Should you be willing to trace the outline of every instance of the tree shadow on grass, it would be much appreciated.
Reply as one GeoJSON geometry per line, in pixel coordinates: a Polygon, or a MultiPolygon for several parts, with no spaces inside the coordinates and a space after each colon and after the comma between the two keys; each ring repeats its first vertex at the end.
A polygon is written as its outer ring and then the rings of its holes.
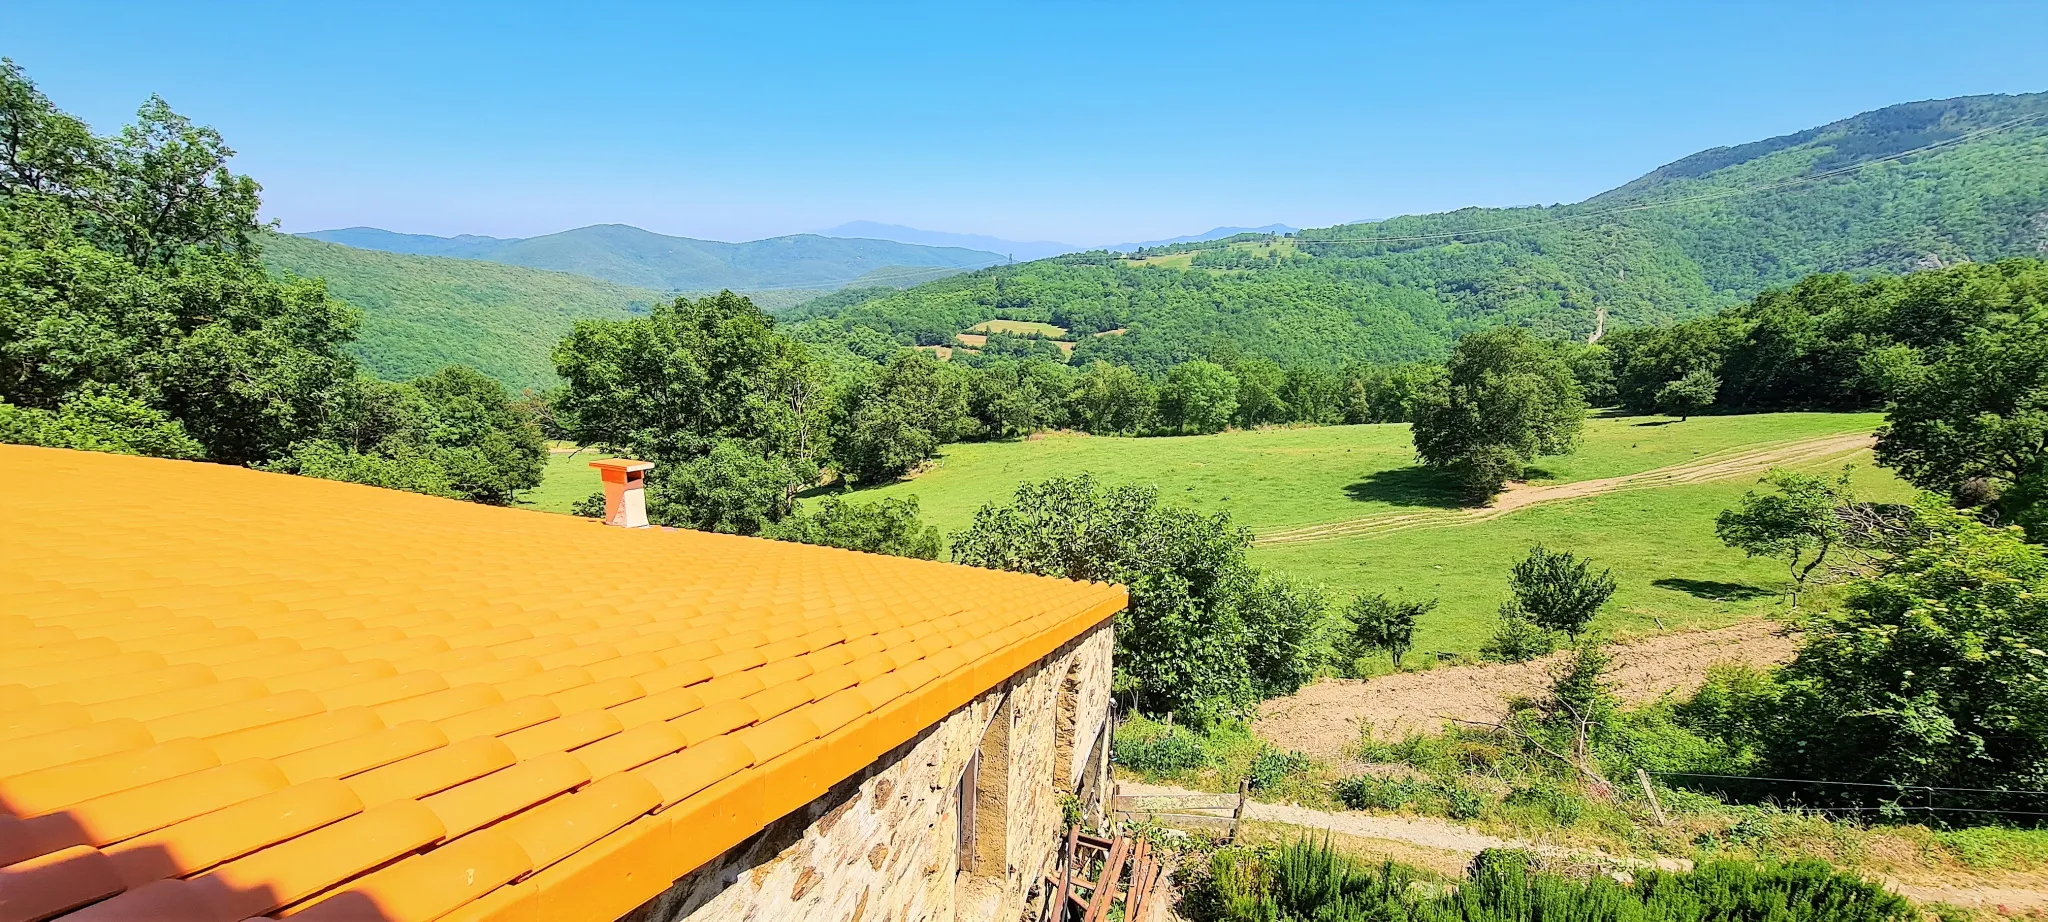
{"type": "Polygon", "coordinates": [[[1351,499],[1363,502],[1381,502],[1398,506],[1423,506],[1441,508],[1462,508],[1468,506],[1467,498],[1448,474],[1420,466],[1412,466],[1374,472],[1343,488],[1351,499]]]}
{"type": "Polygon", "coordinates": [[[1699,580],[1684,578],[1662,578],[1651,581],[1652,586],[1686,593],[1702,599],[1728,602],[1745,601],[1778,596],[1780,592],[1747,584],[1710,580],[1699,580]]]}

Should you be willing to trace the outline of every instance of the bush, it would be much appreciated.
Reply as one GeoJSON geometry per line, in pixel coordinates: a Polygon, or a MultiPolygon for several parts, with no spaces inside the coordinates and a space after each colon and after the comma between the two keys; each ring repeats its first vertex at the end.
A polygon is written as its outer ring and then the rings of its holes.
{"type": "Polygon", "coordinates": [[[1877,884],[1811,859],[1791,863],[1709,862],[1690,872],[1643,871],[1631,886],[1603,875],[1571,876],[1541,870],[1529,852],[1488,848],[1474,859],[1464,884],[1453,889],[1427,886],[1424,874],[1390,861],[1368,864],[1337,852],[1328,839],[1303,839],[1267,851],[1225,850],[1213,856],[1206,879],[1195,881],[1187,903],[1199,916],[1232,922],[1380,922],[1397,919],[1418,922],[1495,922],[1584,919],[1605,922],[1758,922],[1796,919],[1805,922],[1908,922],[1920,916],[1912,904],[1877,884]]]}
{"type": "Polygon", "coordinates": [[[1312,760],[1298,752],[1284,751],[1265,745],[1254,756],[1247,772],[1246,779],[1253,790],[1263,791],[1270,790],[1288,778],[1306,773],[1313,765],[1312,760]]]}
{"type": "Polygon", "coordinates": [[[1113,737],[1111,753],[1113,762],[1136,772],[1155,775],[1172,775],[1195,771],[1208,764],[1209,756],[1198,736],[1187,728],[1167,726],[1146,721],[1133,720],[1122,727],[1113,737]]]}
{"type": "Polygon", "coordinates": [[[1348,809],[1394,811],[1413,803],[1421,796],[1423,785],[1411,778],[1385,778],[1369,775],[1360,775],[1339,780],[1332,786],[1335,795],[1348,809]]]}
{"type": "Polygon", "coordinates": [[[1557,641],[1554,633],[1540,626],[1518,606],[1510,602],[1502,605],[1499,611],[1499,619],[1495,633],[1480,649],[1481,657],[1492,661],[1514,663],[1528,662],[1556,650],[1557,641]]]}

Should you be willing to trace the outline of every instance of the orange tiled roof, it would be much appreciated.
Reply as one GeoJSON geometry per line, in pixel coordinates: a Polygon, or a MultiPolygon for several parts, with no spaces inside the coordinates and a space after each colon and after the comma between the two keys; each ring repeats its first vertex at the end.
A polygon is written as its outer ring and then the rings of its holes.
{"type": "Polygon", "coordinates": [[[607,528],[584,520],[205,464],[0,446],[0,909],[0,922],[42,918],[236,921],[248,917],[435,919],[611,920],[1124,606],[1122,589],[732,536],[607,528]]]}

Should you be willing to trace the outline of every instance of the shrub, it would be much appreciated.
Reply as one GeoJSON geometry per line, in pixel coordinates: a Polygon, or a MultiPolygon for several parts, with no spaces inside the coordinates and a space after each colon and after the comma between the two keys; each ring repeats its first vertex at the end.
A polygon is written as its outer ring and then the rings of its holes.
{"type": "Polygon", "coordinates": [[[1499,620],[1494,635],[1480,648],[1482,658],[1499,662],[1518,663],[1530,661],[1554,651],[1557,643],[1554,633],[1537,624],[1526,612],[1513,602],[1503,604],[1499,610],[1499,620]]]}
{"type": "Polygon", "coordinates": [[[1333,793],[1347,808],[1357,810],[1398,810],[1415,802],[1421,793],[1422,785],[1410,778],[1386,778],[1370,775],[1360,775],[1338,780],[1333,786],[1333,793]]]}
{"type": "Polygon", "coordinates": [[[1312,767],[1312,761],[1306,756],[1298,752],[1284,751],[1268,746],[1262,746],[1252,760],[1245,777],[1252,789],[1262,791],[1269,790],[1288,778],[1305,773],[1312,767]]]}
{"type": "Polygon", "coordinates": [[[1206,880],[1196,881],[1189,905],[1228,922],[1379,922],[1398,919],[1419,922],[1496,922],[1582,919],[1609,922],[1706,922],[1710,920],[1801,920],[1805,922],[1908,922],[1920,916],[1912,904],[1875,883],[1810,859],[1786,864],[1715,860],[1689,872],[1643,871],[1631,886],[1599,874],[1577,877],[1542,870],[1527,851],[1488,849],[1474,858],[1465,883],[1453,889],[1427,886],[1421,873],[1390,861],[1368,865],[1336,851],[1327,837],[1319,841],[1305,838],[1268,851],[1225,850],[1212,859],[1206,880]]]}
{"type": "Polygon", "coordinates": [[[1194,771],[1206,765],[1209,757],[1198,736],[1184,727],[1170,727],[1149,722],[1131,721],[1115,735],[1112,742],[1112,758],[1115,763],[1136,772],[1159,775],[1170,775],[1194,771]]]}

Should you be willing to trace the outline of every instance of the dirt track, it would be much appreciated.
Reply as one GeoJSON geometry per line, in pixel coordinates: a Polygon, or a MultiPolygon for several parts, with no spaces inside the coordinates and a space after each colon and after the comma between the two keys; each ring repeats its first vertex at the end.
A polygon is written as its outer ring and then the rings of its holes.
{"type": "MultiPolygon", "coordinates": [[[[1436,732],[1448,719],[1491,722],[1505,714],[1504,699],[1513,696],[1536,697],[1547,685],[1554,656],[1529,663],[1449,667],[1364,680],[1326,680],[1264,704],[1254,726],[1256,733],[1279,746],[1342,762],[1344,747],[1358,740],[1362,723],[1368,723],[1376,737],[1395,740],[1410,732],[1436,732]]],[[[1668,691],[1689,691],[1698,687],[1711,664],[1732,661],[1763,665],[1789,660],[1795,643],[1770,622],[1750,622],[1722,629],[1666,634],[1615,646],[1613,683],[1623,699],[1634,704],[1651,700],[1668,691]]]]}
{"type": "Polygon", "coordinates": [[[1378,537],[1416,528],[1462,525],[1494,518],[1525,508],[1616,492],[1731,479],[1758,474],[1772,467],[1816,464],[1865,450],[1875,442],[1870,435],[1854,434],[1819,437],[1758,447],[1752,446],[1713,453],[1679,464],[1622,476],[1537,486],[1513,485],[1489,506],[1461,509],[1433,509],[1411,512],[1389,512],[1345,521],[1279,529],[1258,534],[1255,543],[1262,545],[1288,544],[1354,537],[1378,537]]]}

